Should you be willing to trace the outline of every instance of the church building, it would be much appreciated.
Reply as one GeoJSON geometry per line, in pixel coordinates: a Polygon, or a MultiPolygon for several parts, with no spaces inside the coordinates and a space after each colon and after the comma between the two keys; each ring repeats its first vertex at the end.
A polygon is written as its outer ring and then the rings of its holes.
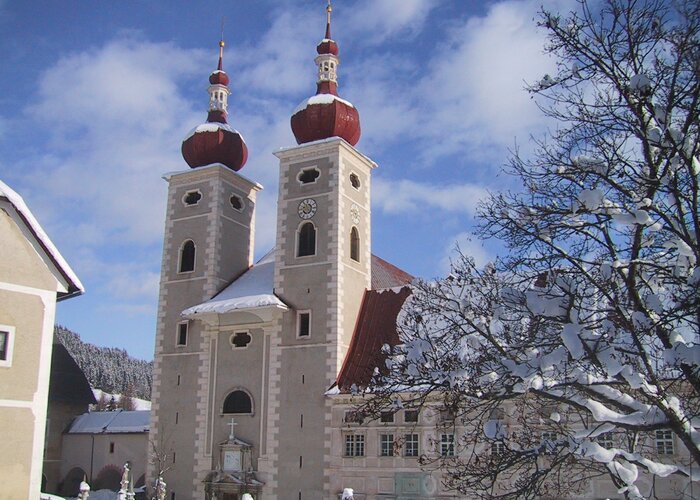
{"type": "Polygon", "coordinates": [[[208,121],[194,128],[182,144],[182,155],[191,168],[166,175],[168,193],[157,324],[150,441],[160,459],[148,472],[152,481],[161,473],[170,499],[202,499],[237,500],[249,492],[257,499],[337,499],[344,489],[334,456],[343,437],[334,407],[338,385],[366,376],[368,353],[377,351],[375,331],[395,328],[396,315],[407,295],[413,277],[371,253],[371,175],[377,165],[355,147],[361,136],[358,109],[338,95],[339,48],[331,36],[331,9],[329,4],[325,36],[317,46],[317,93],[300,104],[290,118],[297,144],[274,152],[279,160],[279,189],[275,248],[253,263],[256,196],[263,186],[239,174],[249,155],[242,135],[228,123],[229,78],[223,68],[223,40],[220,44],[219,66],[210,76],[208,121]]]}

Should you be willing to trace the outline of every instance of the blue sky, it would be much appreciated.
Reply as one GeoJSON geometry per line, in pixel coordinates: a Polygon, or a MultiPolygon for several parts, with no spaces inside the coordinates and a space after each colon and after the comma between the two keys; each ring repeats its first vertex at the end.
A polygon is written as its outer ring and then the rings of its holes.
{"type": "MultiPolygon", "coordinates": [[[[315,47],[325,31],[324,0],[274,0],[196,1],[164,0],[0,1],[0,178],[20,193],[87,288],[87,295],[59,304],[57,321],[79,333],[84,340],[101,345],[121,347],[138,357],[152,359],[166,189],[162,174],[186,168],[179,146],[189,130],[206,119],[208,74],[216,67],[221,19],[225,18],[225,69],[230,77],[229,122],[244,135],[251,156],[241,173],[266,187],[258,198],[256,254],[259,258],[273,246],[277,187],[277,161],[272,151],[295,144],[289,124],[290,112],[315,90],[315,47]]],[[[523,86],[554,70],[554,62],[543,54],[543,35],[533,23],[541,1],[401,0],[335,0],[332,33],[340,47],[339,93],[359,109],[363,133],[357,148],[380,164],[373,178],[373,252],[417,276],[429,278],[444,273],[456,241],[482,263],[495,247],[468,240],[476,204],[489,190],[519,187],[499,172],[515,143],[527,153],[530,134],[540,135],[547,124],[523,86]]],[[[568,0],[553,0],[544,4],[561,11],[570,8],[568,0]]]]}

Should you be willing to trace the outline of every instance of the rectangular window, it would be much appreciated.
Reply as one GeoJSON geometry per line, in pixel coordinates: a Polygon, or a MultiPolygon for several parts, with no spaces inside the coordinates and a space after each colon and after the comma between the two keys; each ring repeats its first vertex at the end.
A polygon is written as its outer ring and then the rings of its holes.
{"type": "Polygon", "coordinates": [[[386,457],[390,457],[394,456],[394,434],[380,434],[380,456],[386,457]]]}
{"type": "Polygon", "coordinates": [[[365,455],[365,436],[362,434],[346,434],[345,439],[345,457],[361,457],[365,455]]]}
{"type": "Polygon", "coordinates": [[[381,422],[386,423],[393,423],[394,421],[394,412],[386,411],[382,411],[381,414],[380,418],[381,422]]]}
{"type": "Polygon", "coordinates": [[[352,410],[346,410],[344,416],[344,423],[361,424],[363,423],[364,418],[361,412],[356,411],[352,410]]]}
{"type": "Polygon", "coordinates": [[[4,325],[0,325],[0,366],[8,367],[11,366],[15,330],[14,327],[4,325]]]}
{"type": "Polygon", "coordinates": [[[552,454],[555,452],[557,439],[557,434],[554,432],[548,432],[546,431],[541,434],[542,445],[544,446],[544,450],[545,454],[552,454]]]}
{"type": "Polygon", "coordinates": [[[188,322],[182,322],[178,324],[177,337],[177,346],[187,346],[188,328],[188,322]]]}
{"type": "Polygon", "coordinates": [[[454,434],[450,433],[445,433],[441,435],[440,451],[442,456],[450,457],[454,456],[454,434]]]}
{"type": "Polygon", "coordinates": [[[441,409],[440,412],[440,421],[441,423],[445,423],[454,422],[455,418],[455,414],[453,410],[451,409],[441,409]]]}
{"type": "Polygon", "coordinates": [[[114,442],[110,442],[109,447],[109,453],[114,453],[115,449],[115,444],[114,442]]]}
{"type": "Polygon", "coordinates": [[[417,423],[418,421],[418,410],[405,410],[404,413],[404,422],[407,423],[417,423]]]}
{"type": "Polygon", "coordinates": [[[311,314],[310,311],[299,311],[297,315],[297,338],[305,338],[310,336],[310,318],[311,314]]]}
{"type": "Polygon", "coordinates": [[[497,441],[492,443],[491,444],[491,455],[495,456],[499,456],[505,453],[505,446],[503,442],[501,441],[497,441]]]}
{"type": "Polygon", "coordinates": [[[404,456],[409,457],[419,457],[419,445],[418,434],[413,433],[413,434],[405,434],[404,451],[404,456]]]}
{"type": "Polygon", "coordinates": [[[673,434],[671,430],[657,430],[655,434],[656,440],[656,447],[658,455],[673,455],[674,451],[673,434]]]}
{"type": "Polygon", "coordinates": [[[9,332],[5,331],[0,331],[0,361],[6,361],[8,357],[9,339],[9,332]]]}
{"type": "Polygon", "coordinates": [[[602,447],[606,449],[612,449],[614,446],[613,440],[612,433],[608,432],[600,435],[596,438],[597,443],[602,447]]]}

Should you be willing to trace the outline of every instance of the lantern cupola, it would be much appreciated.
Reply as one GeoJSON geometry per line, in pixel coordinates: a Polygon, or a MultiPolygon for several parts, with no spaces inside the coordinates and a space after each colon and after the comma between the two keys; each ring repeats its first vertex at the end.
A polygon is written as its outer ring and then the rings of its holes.
{"type": "Polygon", "coordinates": [[[316,95],[304,100],[294,111],[291,118],[292,130],[298,144],[311,142],[337,136],[344,139],[353,146],[359,141],[361,133],[359,115],[357,110],[349,101],[339,98],[338,93],[337,70],[340,63],[338,46],[331,36],[331,15],[332,9],[330,0],[326,9],[327,17],[325,38],[320,41],[316,48],[318,56],[314,59],[318,69],[317,90],[316,95]]]}
{"type": "Polygon", "coordinates": [[[181,148],[183,157],[191,168],[195,168],[211,164],[220,163],[235,171],[240,170],[246,162],[248,153],[246,144],[241,134],[227,123],[228,116],[229,78],[223,68],[223,59],[224,43],[223,38],[219,43],[219,59],[217,69],[210,74],[208,91],[209,95],[209,105],[207,121],[191,130],[183,142],[181,148]]]}

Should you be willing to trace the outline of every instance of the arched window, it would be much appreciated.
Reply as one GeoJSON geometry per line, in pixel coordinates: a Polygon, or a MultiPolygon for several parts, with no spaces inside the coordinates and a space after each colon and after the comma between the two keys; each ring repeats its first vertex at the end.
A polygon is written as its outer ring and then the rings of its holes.
{"type": "Polygon", "coordinates": [[[252,414],[252,402],[250,397],[244,390],[235,390],[228,395],[224,401],[223,410],[223,414],[252,414]]]}
{"type": "Polygon", "coordinates": [[[316,247],[316,229],[312,222],[306,222],[299,228],[298,239],[297,257],[310,256],[315,255],[316,247]]]}
{"type": "Polygon", "coordinates": [[[360,262],[360,242],[359,233],[356,227],[351,228],[350,241],[350,258],[355,261],[360,262]]]}
{"type": "Polygon", "coordinates": [[[186,240],[181,249],[180,256],[180,260],[178,268],[178,272],[190,272],[194,270],[195,262],[195,243],[191,240],[186,240]]]}

